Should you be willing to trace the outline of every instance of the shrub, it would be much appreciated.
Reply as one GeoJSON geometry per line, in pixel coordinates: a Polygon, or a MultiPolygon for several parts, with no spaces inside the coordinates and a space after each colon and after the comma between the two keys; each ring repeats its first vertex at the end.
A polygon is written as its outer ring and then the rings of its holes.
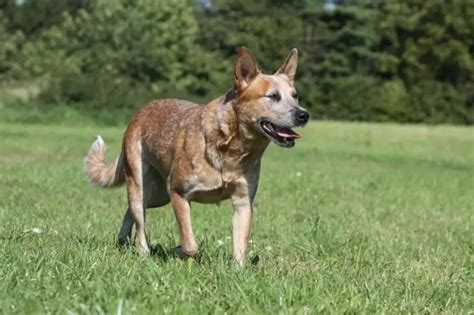
{"type": "Polygon", "coordinates": [[[410,102],[411,106],[407,116],[413,122],[442,123],[456,123],[471,124],[474,122],[472,109],[468,108],[467,103],[462,94],[449,84],[435,81],[421,81],[410,89],[410,102]]]}
{"type": "Polygon", "coordinates": [[[322,94],[320,99],[324,104],[318,108],[321,112],[325,113],[327,118],[333,119],[352,120],[358,121],[363,120],[380,120],[379,116],[383,108],[379,101],[380,92],[379,81],[375,78],[368,76],[349,76],[325,81],[321,82],[321,90],[322,94]]]}
{"type": "Polygon", "coordinates": [[[161,1],[140,0],[136,3],[120,0],[95,2],[86,10],[80,10],[76,16],[66,15],[62,26],[49,28],[35,41],[26,46],[23,53],[26,68],[34,76],[42,76],[44,84],[40,98],[43,102],[65,102],[74,104],[85,103],[104,108],[138,106],[153,98],[167,96],[171,91],[175,94],[206,96],[213,93],[216,86],[222,85],[222,78],[217,75],[223,71],[216,70],[226,65],[213,61],[213,54],[201,50],[196,43],[197,25],[192,14],[192,7],[184,1],[161,1]]]}

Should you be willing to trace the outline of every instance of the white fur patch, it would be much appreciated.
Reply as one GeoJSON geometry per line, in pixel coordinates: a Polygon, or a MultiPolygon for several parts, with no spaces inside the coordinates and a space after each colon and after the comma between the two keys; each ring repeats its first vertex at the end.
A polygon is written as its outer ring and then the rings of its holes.
{"type": "Polygon", "coordinates": [[[105,151],[106,147],[106,145],[104,141],[100,135],[98,135],[97,134],[96,139],[92,145],[91,149],[94,151],[98,151],[101,150],[105,151]]]}

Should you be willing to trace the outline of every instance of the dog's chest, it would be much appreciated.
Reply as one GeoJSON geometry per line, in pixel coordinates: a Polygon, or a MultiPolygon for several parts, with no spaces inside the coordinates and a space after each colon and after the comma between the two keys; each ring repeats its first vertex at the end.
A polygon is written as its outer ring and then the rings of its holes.
{"type": "Polygon", "coordinates": [[[221,174],[217,172],[206,172],[206,174],[193,174],[190,179],[187,186],[188,186],[187,199],[193,201],[204,203],[217,203],[223,200],[230,198],[233,192],[233,188],[234,186],[232,182],[227,182],[223,180],[221,174]]]}
{"type": "Polygon", "coordinates": [[[227,167],[225,162],[220,169],[206,162],[200,161],[200,163],[193,163],[192,171],[188,177],[187,176],[186,190],[187,199],[190,200],[202,203],[217,203],[231,197],[235,190],[235,182],[239,180],[243,175],[243,170],[237,167],[227,167]]]}
{"type": "Polygon", "coordinates": [[[190,198],[191,201],[193,201],[201,203],[219,203],[219,202],[230,198],[232,194],[232,190],[228,187],[223,186],[216,189],[210,190],[205,190],[195,191],[190,198]]]}
{"type": "Polygon", "coordinates": [[[171,187],[182,192],[187,200],[203,203],[217,203],[231,197],[235,191],[236,183],[243,178],[248,171],[259,159],[265,147],[266,146],[258,147],[256,149],[244,147],[240,139],[234,136],[223,139],[222,135],[214,137],[210,132],[205,136],[197,132],[188,132],[183,138],[178,139],[176,157],[172,173],[172,183],[171,187]]]}

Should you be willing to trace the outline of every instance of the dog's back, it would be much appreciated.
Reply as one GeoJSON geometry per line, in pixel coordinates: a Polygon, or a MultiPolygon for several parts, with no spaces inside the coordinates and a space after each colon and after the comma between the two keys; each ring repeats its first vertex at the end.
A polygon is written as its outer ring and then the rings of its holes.
{"type": "Polygon", "coordinates": [[[184,123],[183,119],[199,118],[202,107],[194,103],[182,100],[172,99],[166,99],[164,100],[154,101],[146,106],[133,117],[125,133],[123,145],[124,149],[134,147],[131,142],[141,141],[144,155],[158,171],[163,178],[166,178],[170,169],[174,154],[176,138],[178,131],[184,123]]]}
{"type": "Polygon", "coordinates": [[[127,148],[136,148],[132,143],[140,142],[143,153],[147,156],[161,157],[159,160],[154,159],[150,159],[150,161],[163,178],[167,177],[172,161],[174,153],[174,145],[177,133],[182,123],[183,117],[189,119],[193,117],[199,118],[200,113],[202,106],[188,101],[175,99],[154,100],[145,106],[132,117],[124,134],[122,151],[113,163],[105,163],[106,144],[99,135],[94,142],[85,160],[85,172],[91,183],[103,187],[113,187],[125,183],[123,158],[127,155],[127,148]]]}

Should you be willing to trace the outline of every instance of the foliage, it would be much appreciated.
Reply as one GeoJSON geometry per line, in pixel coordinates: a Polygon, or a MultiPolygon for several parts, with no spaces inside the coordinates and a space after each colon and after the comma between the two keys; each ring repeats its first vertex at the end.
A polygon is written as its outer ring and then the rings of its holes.
{"type": "Polygon", "coordinates": [[[62,23],[64,12],[75,15],[80,8],[84,6],[87,0],[51,0],[45,1],[23,0],[0,0],[0,10],[3,11],[9,28],[7,29],[20,32],[30,39],[35,37],[43,31],[55,25],[58,25],[62,23]]]}
{"type": "Polygon", "coordinates": [[[0,50],[0,81],[9,81],[13,79],[21,77],[22,72],[21,68],[16,61],[16,54],[21,43],[23,42],[24,38],[23,34],[19,31],[9,32],[7,28],[7,24],[2,12],[0,10],[0,43],[1,41],[0,50]]]}
{"type": "Polygon", "coordinates": [[[336,119],[359,120],[387,120],[379,115],[378,108],[382,107],[380,103],[380,92],[378,79],[374,75],[377,71],[380,55],[376,50],[377,38],[374,26],[374,10],[368,7],[355,7],[340,3],[338,9],[332,10],[310,4],[304,10],[303,17],[306,28],[305,40],[303,48],[304,54],[300,70],[302,67],[301,91],[302,99],[309,104],[316,117],[336,119]]]}
{"type": "Polygon", "coordinates": [[[393,66],[384,65],[382,72],[385,76],[399,78],[404,81],[412,96],[412,104],[415,109],[412,117],[413,121],[473,123],[474,105],[474,8],[470,0],[456,0],[447,2],[442,0],[420,1],[390,2],[383,10],[380,23],[382,30],[381,42],[383,50],[393,66]]]}
{"type": "Polygon", "coordinates": [[[211,7],[197,7],[195,11],[200,26],[199,43],[204,47],[212,51],[218,51],[223,59],[234,61],[239,47],[243,45],[251,48],[255,53],[260,67],[266,72],[276,71],[281,64],[291,48],[300,46],[304,35],[302,22],[298,15],[298,11],[303,5],[303,0],[279,1],[266,0],[262,1],[244,0],[219,0],[211,2],[211,7]]]}
{"type": "Polygon", "coordinates": [[[421,80],[437,80],[450,83],[457,87],[467,81],[473,79],[474,61],[472,53],[474,46],[474,24],[472,20],[474,13],[472,3],[460,0],[450,1],[435,0],[431,1],[424,1],[390,2],[385,9],[380,25],[384,31],[381,40],[384,46],[384,51],[392,56],[397,67],[386,69],[385,74],[392,76],[399,76],[409,84],[413,84],[421,80]]]}
{"type": "Polygon", "coordinates": [[[220,79],[219,64],[213,62],[212,54],[205,52],[195,44],[197,25],[193,17],[191,8],[182,1],[159,1],[143,0],[133,3],[117,1],[98,1],[79,11],[76,17],[66,14],[64,22],[43,32],[38,40],[26,45],[22,52],[26,68],[34,75],[46,74],[48,83],[41,97],[47,102],[56,102],[63,99],[75,103],[92,102],[103,107],[137,106],[154,97],[162,97],[172,93],[199,96],[207,95],[213,84],[220,79]]]}
{"type": "Polygon", "coordinates": [[[263,71],[269,73],[275,71],[291,48],[298,47],[300,52],[297,86],[302,104],[313,112],[315,118],[332,119],[474,124],[474,8],[470,0],[396,1],[341,0],[329,1],[293,0],[289,1],[215,0],[184,1],[118,0],[107,1],[67,0],[37,1],[27,0],[20,6],[13,0],[4,0],[0,5],[0,38],[4,44],[0,48],[0,83],[31,80],[40,87],[39,101],[45,103],[64,103],[76,106],[88,104],[96,108],[136,108],[152,98],[176,97],[205,102],[225,92],[232,84],[232,67],[238,47],[244,44],[253,50],[263,71]]]}
{"type": "Polygon", "coordinates": [[[474,123],[473,112],[465,108],[465,100],[453,86],[439,81],[419,81],[411,90],[411,105],[412,111],[409,116],[411,121],[416,122],[440,123],[444,122],[451,123],[474,123]]]}

